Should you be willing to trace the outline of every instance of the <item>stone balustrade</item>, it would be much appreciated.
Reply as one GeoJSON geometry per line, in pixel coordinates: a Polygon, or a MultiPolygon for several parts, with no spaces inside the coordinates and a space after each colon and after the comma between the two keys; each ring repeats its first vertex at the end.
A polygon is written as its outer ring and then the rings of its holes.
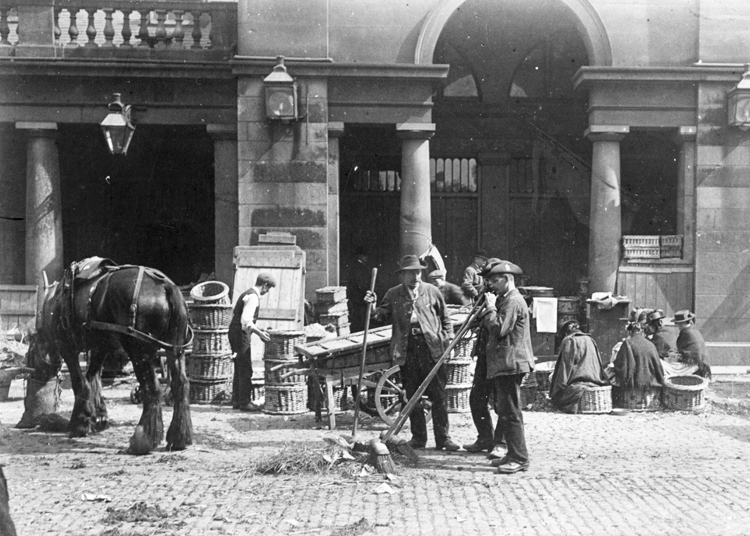
{"type": "Polygon", "coordinates": [[[145,56],[168,59],[173,56],[183,59],[189,56],[201,61],[213,57],[228,59],[236,43],[236,16],[237,4],[233,2],[178,2],[118,0],[0,0],[0,56],[9,56],[115,58],[135,58],[145,56]]]}

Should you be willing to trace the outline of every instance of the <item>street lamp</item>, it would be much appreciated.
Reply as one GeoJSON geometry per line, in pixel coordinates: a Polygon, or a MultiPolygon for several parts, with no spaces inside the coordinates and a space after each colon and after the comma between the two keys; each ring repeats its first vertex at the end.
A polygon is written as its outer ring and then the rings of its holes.
{"type": "Polygon", "coordinates": [[[283,56],[278,56],[276,65],[271,73],[264,79],[265,93],[266,116],[270,120],[285,122],[292,122],[298,120],[297,89],[297,85],[295,81],[288,73],[285,65],[283,56]]]}
{"type": "Polygon", "coordinates": [[[746,130],[750,129],[750,64],[746,64],[744,73],[739,83],[727,94],[728,106],[728,125],[738,127],[742,130],[746,130]]]}
{"type": "Polygon", "coordinates": [[[113,93],[114,100],[108,106],[110,112],[101,123],[101,128],[111,154],[117,154],[126,155],[136,127],[131,123],[131,106],[122,104],[120,93],[113,93]]]}

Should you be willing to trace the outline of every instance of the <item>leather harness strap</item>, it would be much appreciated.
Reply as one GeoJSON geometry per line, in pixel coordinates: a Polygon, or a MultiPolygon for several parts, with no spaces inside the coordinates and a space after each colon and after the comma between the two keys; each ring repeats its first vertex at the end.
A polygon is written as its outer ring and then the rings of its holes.
{"type": "Polygon", "coordinates": [[[144,267],[139,265],[138,269],[138,273],[135,285],[132,299],[130,307],[130,320],[129,324],[131,329],[135,330],[135,325],[137,313],[138,305],[138,300],[144,272],[144,267]]]}
{"type": "Polygon", "coordinates": [[[189,340],[182,345],[176,346],[159,340],[134,328],[115,324],[95,321],[91,321],[87,324],[89,328],[107,331],[112,331],[133,337],[147,343],[155,344],[165,349],[169,350],[177,348],[186,348],[192,344],[194,336],[194,332],[191,326],[188,327],[189,340]]]}

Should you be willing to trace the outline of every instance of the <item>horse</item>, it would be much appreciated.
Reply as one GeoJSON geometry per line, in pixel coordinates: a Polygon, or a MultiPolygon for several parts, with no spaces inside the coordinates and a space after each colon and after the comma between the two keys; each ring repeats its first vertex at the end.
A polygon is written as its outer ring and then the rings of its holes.
{"type": "MultiPolygon", "coordinates": [[[[184,350],[189,345],[192,334],[186,305],[180,290],[167,276],[152,268],[128,265],[120,266],[104,259],[93,258],[75,263],[66,269],[61,281],[46,286],[41,314],[37,321],[37,333],[29,348],[28,360],[35,370],[32,376],[37,382],[45,382],[56,376],[64,359],[69,371],[75,398],[74,407],[68,426],[69,438],[84,437],[90,433],[103,430],[108,426],[107,409],[102,395],[101,372],[105,358],[109,355],[121,355],[130,359],[143,395],[143,411],[131,441],[130,453],[145,454],[156,448],[164,438],[162,415],[162,393],[154,368],[159,348],[168,350],[167,360],[171,379],[171,391],[174,397],[174,414],[166,437],[168,450],[183,450],[192,444],[192,425],[189,402],[189,383],[186,372],[184,350]],[[89,365],[84,376],[78,358],[80,352],[89,352],[89,365]]],[[[34,425],[22,419],[16,427],[30,427],[34,425]]],[[[30,404],[27,391],[27,413],[30,404]]]]}

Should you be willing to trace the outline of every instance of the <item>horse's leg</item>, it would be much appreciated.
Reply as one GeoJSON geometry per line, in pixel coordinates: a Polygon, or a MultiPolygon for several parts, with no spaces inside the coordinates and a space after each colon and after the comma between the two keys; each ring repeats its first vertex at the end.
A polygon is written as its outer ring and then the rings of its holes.
{"type": "MultiPolygon", "coordinates": [[[[162,393],[154,370],[155,350],[148,348],[141,344],[135,343],[128,350],[136,376],[139,382],[143,396],[143,410],[139,424],[143,429],[145,436],[150,443],[151,450],[157,447],[164,437],[162,414],[162,393]]],[[[137,433],[132,437],[136,438],[137,433]]]]}
{"type": "Polygon", "coordinates": [[[17,428],[26,429],[33,428],[37,425],[39,417],[46,414],[56,413],[59,406],[60,387],[57,376],[62,364],[62,358],[56,346],[50,344],[42,339],[42,335],[37,334],[31,342],[27,356],[27,361],[34,370],[29,378],[24,403],[24,412],[20,421],[16,424],[17,428]]]}
{"type": "Polygon", "coordinates": [[[74,405],[69,424],[69,437],[85,437],[93,428],[95,417],[95,408],[91,398],[91,387],[86,377],[81,370],[79,362],[77,349],[66,344],[61,353],[64,360],[68,367],[70,373],[73,390],[75,397],[74,405]]]}
{"type": "Polygon", "coordinates": [[[192,424],[189,401],[189,382],[186,371],[184,350],[175,350],[169,353],[168,359],[171,383],[171,390],[174,401],[173,417],[167,433],[167,450],[183,450],[192,443],[192,424]]]}
{"type": "Polygon", "coordinates": [[[90,356],[90,361],[86,375],[90,387],[91,393],[90,397],[94,407],[95,417],[93,425],[96,431],[101,431],[107,428],[108,424],[108,414],[104,397],[102,395],[102,390],[101,373],[105,359],[108,354],[108,349],[101,346],[96,346],[92,348],[90,356]]]}

